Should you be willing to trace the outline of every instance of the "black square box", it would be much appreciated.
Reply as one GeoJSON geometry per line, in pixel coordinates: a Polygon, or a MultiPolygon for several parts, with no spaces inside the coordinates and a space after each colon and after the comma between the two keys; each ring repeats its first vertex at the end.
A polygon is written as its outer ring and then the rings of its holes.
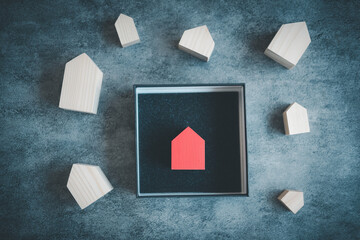
{"type": "Polygon", "coordinates": [[[136,130],[137,191],[137,197],[150,196],[176,196],[209,195],[241,195],[248,196],[248,183],[245,102],[245,84],[232,84],[230,85],[134,85],[136,130]],[[171,170],[171,141],[188,126],[189,126],[205,140],[205,170],[171,170]]]}

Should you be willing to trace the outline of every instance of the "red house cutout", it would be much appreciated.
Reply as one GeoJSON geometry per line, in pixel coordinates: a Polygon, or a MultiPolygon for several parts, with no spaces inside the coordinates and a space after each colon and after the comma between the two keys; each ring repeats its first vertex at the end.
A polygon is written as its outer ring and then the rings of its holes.
{"type": "Polygon", "coordinates": [[[179,134],[179,135],[172,140],[171,145],[171,170],[205,170],[205,140],[200,137],[196,132],[189,127],[188,127],[179,134]]]}

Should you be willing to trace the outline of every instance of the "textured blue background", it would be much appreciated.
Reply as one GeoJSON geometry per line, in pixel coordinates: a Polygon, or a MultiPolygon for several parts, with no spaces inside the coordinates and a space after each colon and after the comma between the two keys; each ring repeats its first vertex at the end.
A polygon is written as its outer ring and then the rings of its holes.
{"type": "Polygon", "coordinates": [[[159,238],[234,239],[242,238],[275,239],[360,239],[359,195],[360,121],[359,81],[360,57],[360,1],[354,1],[200,1],[84,1],[1,1],[0,6],[0,96],[1,220],[0,229],[1,239],[101,239],[159,238]],[[246,83],[250,197],[135,198],[134,114],[132,84],[177,83],[246,83]],[[87,53],[105,73],[97,116],[62,110],[57,108],[65,63],[83,52],[87,53]],[[265,56],[263,52],[282,23],[302,21],[307,22],[312,42],[297,66],[289,71],[265,56]],[[65,186],[72,164],[77,162],[100,165],[115,189],[82,212],[65,186]],[[205,63],[178,50],[177,45],[183,31],[202,24],[207,24],[216,44],[210,61],[205,63]],[[284,136],[281,112],[294,100],[308,108],[311,133],[294,136],[284,136]],[[121,12],[134,17],[142,43],[121,49],[113,23],[121,12]],[[303,190],[305,195],[305,206],[295,215],[285,209],[275,198],[285,188],[303,190]]]}

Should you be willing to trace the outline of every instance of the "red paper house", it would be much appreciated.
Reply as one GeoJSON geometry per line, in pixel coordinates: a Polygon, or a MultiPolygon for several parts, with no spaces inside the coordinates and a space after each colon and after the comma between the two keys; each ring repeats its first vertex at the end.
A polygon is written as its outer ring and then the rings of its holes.
{"type": "Polygon", "coordinates": [[[179,134],[179,135],[172,140],[171,145],[171,170],[205,170],[205,140],[201,138],[198,134],[189,127],[188,127],[179,134]]]}

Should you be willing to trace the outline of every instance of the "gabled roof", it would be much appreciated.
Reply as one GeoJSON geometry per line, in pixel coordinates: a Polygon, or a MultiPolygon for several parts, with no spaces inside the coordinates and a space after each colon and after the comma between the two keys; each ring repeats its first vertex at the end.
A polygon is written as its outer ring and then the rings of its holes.
{"type": "Polygon", "coordinates": [[[299,104],[295,102],[289,106],[285,111],[287,113],[294,111],[307,111],[306,108],[305,108],[299,104]]]}

